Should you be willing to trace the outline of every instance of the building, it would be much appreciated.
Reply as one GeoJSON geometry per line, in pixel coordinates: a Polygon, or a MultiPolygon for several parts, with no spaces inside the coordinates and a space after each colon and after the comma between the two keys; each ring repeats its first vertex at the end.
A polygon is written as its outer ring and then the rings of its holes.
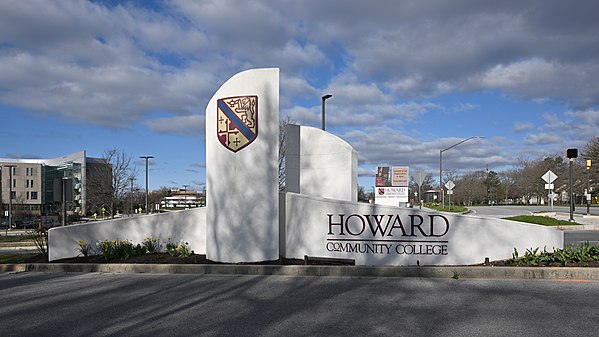
{"type": "Polygon", "coordinates": [[[198,193],[197,191],[184,189],[176,189],[169,191],[171,195],[163,198],[160,202],[160,209],[165,210],[184,209],[195,208],[205,206],[205,193],[198,193]]]}
{"type": "Polygon", "coordinates": [[[49,159],[22,159],[0,158],[1,177],[0,182],[2,215],[4,216],[8,209],[10,199],[12,199],[12,205],[13,215],[26,217],[44,214],[50,215],[60,213],[61,195],[55,189],[60,187],[62,180],[69,180],[69,184],[65,185],[70,187],[72,182],[72,188],[67,194],[70,200],[67,204],[69,214],[87,215],[89,201],[97,196],[96,189],[89,187],[98,185],[104,186],[104,190],[110,191],[112,166],[103,159],[87,157],[85,150],[62,157],[49,159]]]}

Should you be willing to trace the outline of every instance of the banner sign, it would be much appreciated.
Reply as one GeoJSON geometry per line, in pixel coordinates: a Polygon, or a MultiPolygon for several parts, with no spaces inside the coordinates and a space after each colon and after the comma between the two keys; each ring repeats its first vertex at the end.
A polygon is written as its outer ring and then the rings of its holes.
{"type": "Polygon", "coordinates": [[[409,168],[406,166],[401,166],[399,167],[377,167],[377,172],[375,180],[376,187],[375,196],[375,204],[398,206],[403,202],[408,202],[409,190],[409,168]]]}

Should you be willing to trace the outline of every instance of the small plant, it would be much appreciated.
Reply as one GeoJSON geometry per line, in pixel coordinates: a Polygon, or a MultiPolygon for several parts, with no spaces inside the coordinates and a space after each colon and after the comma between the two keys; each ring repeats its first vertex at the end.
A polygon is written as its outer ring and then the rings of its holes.
{"type": "Polygon", "coordinates": [[[569,247],[562,249],[556,249],[552,252],[548,252],[545,247],[541,252],[539,248],[531,249],[527,249],[524,256],[520,257],[517,250],[515,248],[511,258],[508,262],[509,265],[519,266],[558,265],[565,265],[570,262],[579,263],[599,261],[599,245],[592,245],[588,242],[586,242],[577,247],[569,247]]]}
{"type": "Polygon", "coordinates": [[[177,246],[178,255],[183,257],[187,257],[191,254],[191,250],[189,245],[188,242],[183,243],[181,240],[181,243],[177,246]]]}
{"type": "Polygon", "coordinates": [[[79,240],[78,242],[78,246],[80,246],[76,249],[83,257],[87,257],[89,256],[93,253],[91,244],[87,243],[83,240],[79,240]]]}
{"type": "Polygon", "coordinates": [[[116,241],[105,240],[101,240],[96,243],[97,248],[98,247],[99,251],[104,257],[106,259],[110,259],[113,255],[113,248],[116,243],[116,241]]]}
{"type": "Polygon", "coordinates": [[[113,252],[115,257],[121,260],[125,260],[130,258],[134,255],[135,247],[131,241],[129,240],[119,240],[121,241],[117,241],[113,252]]]}
{"type": "Polygon", "coordinates": [[[33,240],[37,249],[39,253],[47,257],[48,253],[47,246],[48,248],[47,231],[43,228],[39,229],[34,229],[33,232],[33,240]]]}
{"type": "Polygon", "coordinates": [[[166,250],[169,255],[174,256],[176,255],[177,251],[177,245],[171,242],[169,237],[166,246],[166,250]]]}
{"type": "Polygon", "coordinates": [[[146,253],[150,254],[154,254],[160,250],[160,240],[157,238],[148,237],[144,239],[142,244],[145,249],[146,253]]]}
{"type": "Polygon", "coordinates": [[[460,277],[460,273],[459,273],[455,271],[451,272],[453,273],[452,279],[454,279],[458,280],[460,277]]]}

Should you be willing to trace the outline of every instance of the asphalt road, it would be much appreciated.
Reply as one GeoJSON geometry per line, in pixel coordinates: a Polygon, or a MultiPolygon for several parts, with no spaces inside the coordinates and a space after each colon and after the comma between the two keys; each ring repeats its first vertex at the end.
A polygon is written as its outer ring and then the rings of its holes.
{"type": "Polygon", "coordinates": [[[518,281],[433,279],[245,276],[219,276],[132,274],[100,274],[0,273],[0,324],[3,336],[341,336],[566,336],[596,335],[599,317],[599,282],[518,281]]]}

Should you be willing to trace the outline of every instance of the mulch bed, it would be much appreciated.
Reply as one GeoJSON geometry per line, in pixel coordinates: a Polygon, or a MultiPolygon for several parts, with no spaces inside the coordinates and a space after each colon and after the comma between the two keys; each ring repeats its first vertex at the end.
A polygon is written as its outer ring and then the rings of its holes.
{"type": "MultiPolygon", "coordinates": [[[[224,264],[207,259],[205,255],[201,254],[193,254],[187,257],[177,256],[172,256],[167,253],[157,253],[155,254],[149,254],[141,256],[135,256],[125,260],[116,259],[108,260],[102,256],[75,257],[52,261],[52,263],[120,263],[143,264],[224,264]]],[[[266,261],[251,263],[236,263],[240,265],[304,265],[304,259],[277,259],[279,260],[266,261]]],[[[569,261],[564,264],[541,264],[533,266],[525,266],[528,267],[590,267],[599,268],[599,261],[583,262],[575,262],[569,261]]],[[[19,263],[48,263],[47,259],[44,255],[38,254],[19,263]]],[[[519,267],[510,263],[510,260],[499,260],[490,262],[489,266],[506,267],[519,267]]],[[[312,262],[310,264],[331,265],[334,263],[312,262]]],[[[478,264],[474,266],[484,266],[484,264],[478,264]]]]}
{"type": "MultiPolygon", "coordinates": [[[[148,254],[140,256],[135,256],[124,260],[118,259],[107,259],[103,256],[100,255],[84,257],[77,257],[61,259],[52,261],[52,263],[119,263],[142,264],[223,264],[221,263],[206,259],[206,256],[202,254],[194,254],[185,257],[181,256],[172,256],[167,253],[157,253],[153,254],[148,254]]],[[[303,265],[305,260],[297,259],[280,259],[278,260],[257,262],[255,263],[237,263],[240,264],[267,265],[303,265]]],[[[37,255],[28,263],[46,263],[48,262],[43,255],[37,255]]]]}

